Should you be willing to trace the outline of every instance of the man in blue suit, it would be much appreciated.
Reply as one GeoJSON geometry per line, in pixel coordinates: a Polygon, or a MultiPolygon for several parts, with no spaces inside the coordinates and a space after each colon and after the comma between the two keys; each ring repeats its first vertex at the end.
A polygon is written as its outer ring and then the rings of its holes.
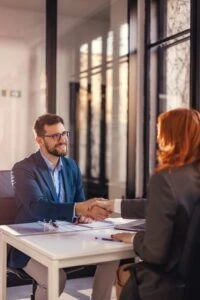
{"type": "MultiPolygon", "coordinates": [[[[36,142],[39,146],[39,151],[21,161],[16,163],[12,170],[12,180],[14,188],[17,205],[17,213],[16,223],[27,223],[42,220],[66,220],[72,222],[89,222],[93,219],[97,220],[101,220],[109,216],[109,212],[97,205],[100,199],[95,198],[85,201],[80,170],[75,161],[66,156],[68,151],[67,151],[69,132],[65,130],[63,119],[57,115],[51,114],[46,114],[39,117],[34,124],[34,130],[36,142]]],[[[37,300],[47,300],[47,269],[41,264],[15,249],[11,249],[8,262],[9,266],[16,268],[23,268],[38,283],[35,298],[37,300]]],[[[93,294],[98,295],[94,300],[109,299],[114,275],[118,262],[112,262],[105,265],[104,270],[108,268],[109,272],[109,278],[103,279],[97,267],[97,275],[100,274],[98,279],[95,277],[95,287],[96,291],[93,290],[93,294]],[[102,295],[102,285],[103,283],[107,294],[102,295]]],[[[60,269],[60,294],[63,290],[65,285],[66,276],[64,271],[60,269]]],[[[99,267],[101,272],[102,266],[99,267]]]]}

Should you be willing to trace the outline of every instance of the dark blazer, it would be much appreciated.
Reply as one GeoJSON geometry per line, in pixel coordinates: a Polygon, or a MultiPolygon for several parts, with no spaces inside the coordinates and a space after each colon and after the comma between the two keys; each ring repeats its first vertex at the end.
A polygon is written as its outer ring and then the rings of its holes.
{"type": "MultiPolygon", "coordinates": [[[[81,176],[79,168],[74,160],[65,157],[61,157],[63,166],[62,170],[63,180],[66,196],[65,203],[56,203],[56,192],[51,175],[47,166],[39,151],[27,158],[15,164],[12,170],[12,181],[14,189],[17,207],[17,212],[16,223],[24,223],[33,222],[44,219],[48,220],[52,219],[65,220],[72,222],[73,217],[74,203],[85,200],[83,189],[81,176]]],[[[18,251],[13,250],[9,258],[9,266],[21,268],[27,264],[28,257],[18,251]]]]}
{"type": "Polygon", "coordinates": [[[121,207],[121,215],[123,218],[132,219],[141,219],[145,218],[145,210],[147,202],[147,199],[124,199],[126,200],[122,200],[121,207]]]}
{"type": "MultiPolygon", "coordinates": [[[[198,163],[194,163],[169,171],[162,171],[152,176],[149,183],[148,194],[146,205],[146,227],[145,232],[138,232],[135,236],[133,246],[135,252],[146,264],[142,264],[137,273],[137,279],[139,283],[139,291],[141,299],[149,299],[153,300],[162,299],[167,299],[171,300],[171,292],[167,293],[170,288],[169,282],[166,283],[166,277],[161,274],[176,273],[177,268],[180,261],[188,227],[194,206],[200,197],[200,175],[198,163]],[[158,272],[153,271],[158,270],[158,272]]],[[[123,217],[126,217],[125,211],[130,217],[130,203],[126,203],[126,199],[122,204],[123,217]]]]}

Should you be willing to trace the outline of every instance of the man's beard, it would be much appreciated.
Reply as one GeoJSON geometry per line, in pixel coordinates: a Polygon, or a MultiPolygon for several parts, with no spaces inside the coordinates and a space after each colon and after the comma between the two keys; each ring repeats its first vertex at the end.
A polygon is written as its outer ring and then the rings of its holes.
{"type": "Polygon", "coordinates": [[[66,156],[67,154],[67,147],[66,145],[66,150],[60,151],[56,149],[56,146],[61,145],[63,144],[58,144],[52,148],[51,148],[46,144],[45,143],[46,149],[48,152],[48,153],[57,157],[66,156]]]}

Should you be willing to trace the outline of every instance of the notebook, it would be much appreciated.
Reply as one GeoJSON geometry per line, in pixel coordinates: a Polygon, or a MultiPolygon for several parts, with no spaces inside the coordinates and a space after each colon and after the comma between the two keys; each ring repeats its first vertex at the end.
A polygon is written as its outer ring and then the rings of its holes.
{"type": "Polygon", "coordinates": [[[144,231],[145,229],[145,219],[134,219],[136,220],[132,221],[122,224],[115,225],[114,228],[117,229],[131,231],[137,232],[140,231],[144,231]]]}

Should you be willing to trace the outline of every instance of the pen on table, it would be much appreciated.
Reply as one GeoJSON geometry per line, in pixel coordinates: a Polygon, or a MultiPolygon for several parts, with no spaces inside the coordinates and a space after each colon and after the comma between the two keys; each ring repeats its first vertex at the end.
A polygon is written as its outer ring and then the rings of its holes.
{"type": "Polygon", "coordinates": [[[95,239],[97,239],[105,241],[119,242],[123,242],[122,241],[118,240],[115,240],[111,238],[95,237],[95,239]]]}

